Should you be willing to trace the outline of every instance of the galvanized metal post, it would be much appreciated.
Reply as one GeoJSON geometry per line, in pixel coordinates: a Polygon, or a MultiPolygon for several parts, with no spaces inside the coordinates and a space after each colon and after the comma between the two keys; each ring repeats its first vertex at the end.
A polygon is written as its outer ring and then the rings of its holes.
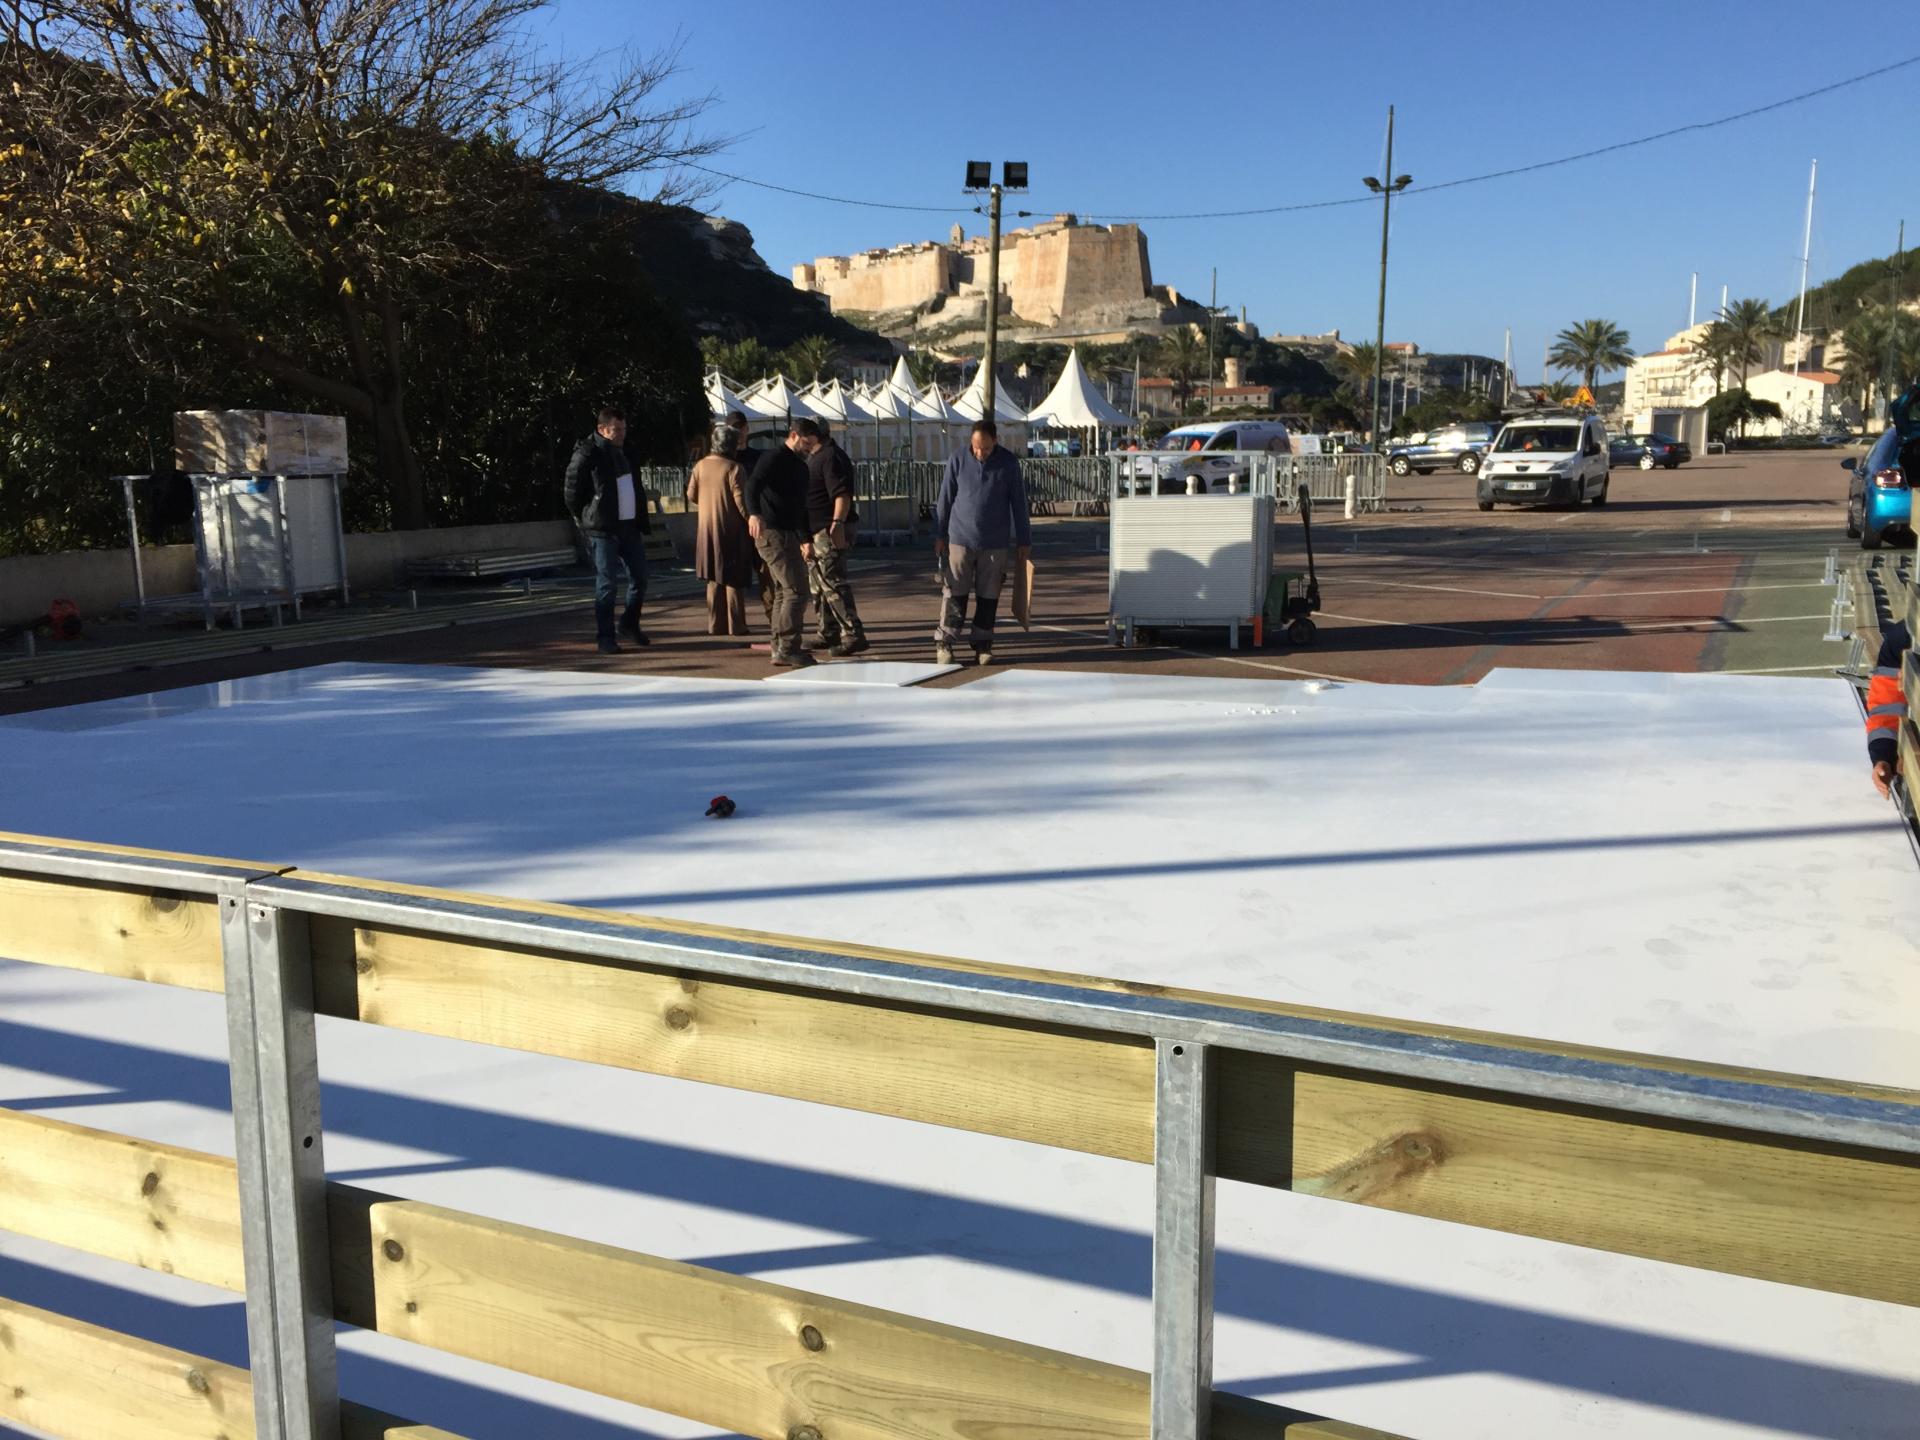
{"type": "Polygon", "coordinates": [[[1156,1212],[1153,1266],[1154,1360],[1151,1390],[1151,1440],[1207,1440],[1211,1412],[1215,1206],[1213,1119],[1208,1046],[1157,1040],[1155,1179],[1156,1212]]]}
{"type": "Polygon", "coordinates": [[[242,886],[221,894],[221,918],[251,1366],[258,1440],[333,1440],[340,1432],[320,1104],[306,917],[248,900],[242,886]]]}

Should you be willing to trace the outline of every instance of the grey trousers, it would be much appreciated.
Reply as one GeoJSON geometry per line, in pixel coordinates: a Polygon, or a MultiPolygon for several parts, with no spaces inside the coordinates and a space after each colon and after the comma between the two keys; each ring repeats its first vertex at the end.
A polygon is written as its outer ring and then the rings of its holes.
{"type": "Polygon", "coordinates": [[[935,633],[936,645],[949,649],[957,647],[965,621],[969,595],[975,600],[970,638],[974,651],[987,654],[992,648],[999,599],[1008,574],[1011,551],[1007,548],[975,549],[949,544],[945,564],[941,570],[943,610],[935,633]]]}

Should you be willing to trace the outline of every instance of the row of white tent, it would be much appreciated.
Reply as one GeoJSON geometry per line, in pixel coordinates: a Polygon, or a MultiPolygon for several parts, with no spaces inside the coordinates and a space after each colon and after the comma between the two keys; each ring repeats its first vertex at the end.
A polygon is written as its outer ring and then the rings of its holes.
{"type": "MultiPolygon", "coordinates": [[[[887,381],[873,386],[844,386],[840,380],[798,388],[778,374],[734,391],[716,370],[706,377],[706,394],[715,420],[734,412],[744,413],[753,429],[784,427],[793,418],[825,419],[852,458],[910,457],[928,460],[944,460],[984,412],[984,366],[965,390],[948,400],[936,386],[919,387],[902,356],[887,381]]],[[[1030,411],[1023,410],[997,387],[993,409],[1003,445],[1022,450],[1030,431],[1045,428],[1100,432],[1127,428],[1130,422],[1093,387],[1075,351],[1048,397],[1030,411]]]]}

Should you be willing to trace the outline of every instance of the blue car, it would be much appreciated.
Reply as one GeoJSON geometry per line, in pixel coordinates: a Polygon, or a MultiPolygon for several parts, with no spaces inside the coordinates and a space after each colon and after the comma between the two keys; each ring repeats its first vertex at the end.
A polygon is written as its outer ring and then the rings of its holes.
{"type": "Polygon", "coordinates": [[[1920,414],[1912,413],[1916,400],[1920,400],[1920,389],[1909,389],[1893,407],[1890,426],[1861,460],[1840,462],[1851,473],[1846,514],[1847,536],[1859,539],[1862,550],[1878,549],[1890,532],[1912,535],[1911,479],[1920,469],[1920,414]]]}

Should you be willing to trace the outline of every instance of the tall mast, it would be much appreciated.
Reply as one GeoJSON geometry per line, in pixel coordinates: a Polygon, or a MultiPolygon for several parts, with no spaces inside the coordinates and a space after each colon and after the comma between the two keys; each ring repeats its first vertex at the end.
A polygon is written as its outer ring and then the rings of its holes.
{"type": "Polygon", "coordinates": [[[1801,273],[1795,332],[1796,353],[1794,373],[1800,372],[1805,346],[1803,336],[1806,295],[1810,257],[1810,243],[1817,172],[1817,158],[1812,163],[1807,201],[1801,265],[1801,273]]]}

